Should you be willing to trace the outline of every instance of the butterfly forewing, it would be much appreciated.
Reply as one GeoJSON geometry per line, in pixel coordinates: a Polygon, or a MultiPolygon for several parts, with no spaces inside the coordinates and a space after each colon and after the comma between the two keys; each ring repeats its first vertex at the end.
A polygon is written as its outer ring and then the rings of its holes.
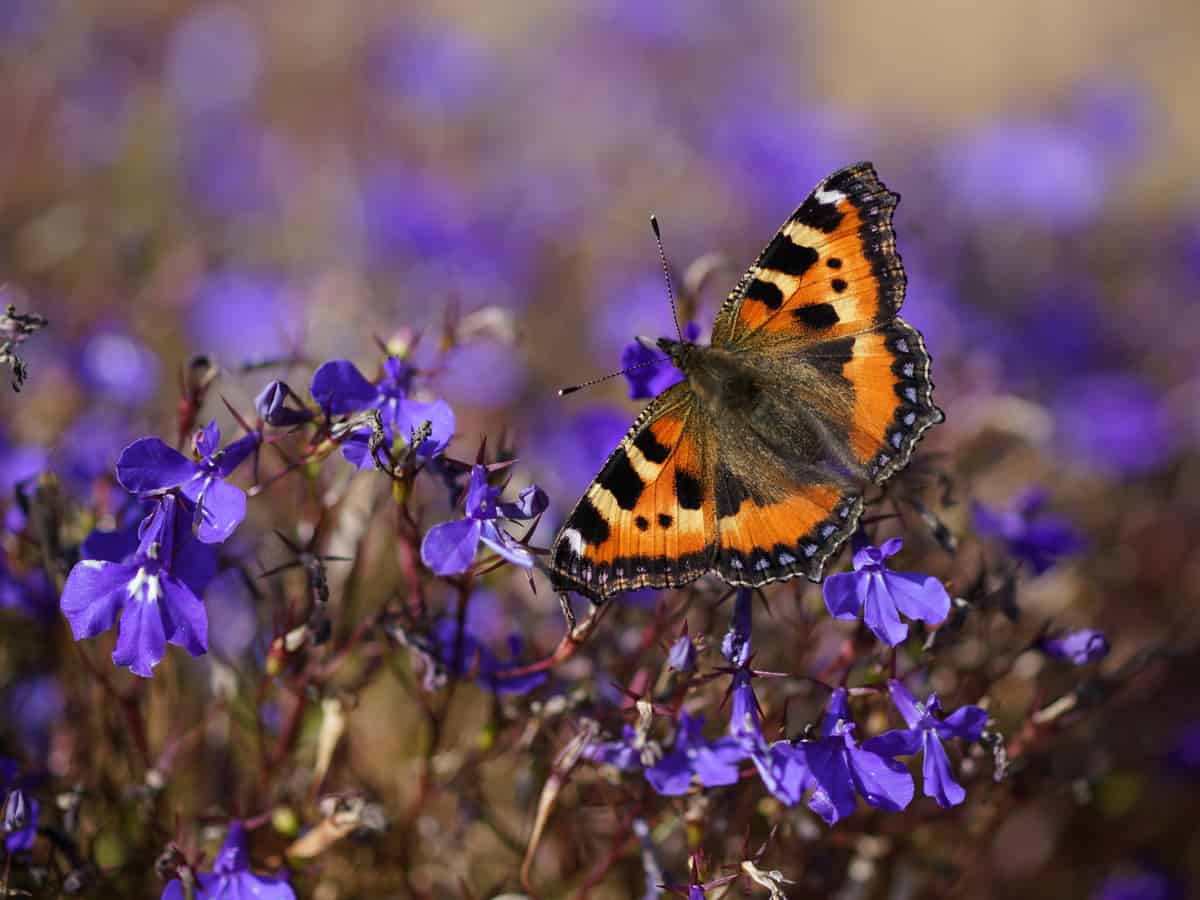
{"type": "Polygon", "coordinates": [[[811,343],[860,332],[894,318],[903,301],[905,278],[895,246],[891,217],[899,198],[883,186],[870,163],[862,163],[836,172],[823,181],[787,221],[736,286],[719,313],[714,328],[713,345],[735,347],[772,335],[784,337],[794,344],[811,343]]]}

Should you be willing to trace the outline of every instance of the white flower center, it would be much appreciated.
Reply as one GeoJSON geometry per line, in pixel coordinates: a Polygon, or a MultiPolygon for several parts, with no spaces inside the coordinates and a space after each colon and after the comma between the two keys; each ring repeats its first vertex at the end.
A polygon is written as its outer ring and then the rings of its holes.
{"type": "Polygon", "coordinates": [[[157,603],[162,595],[160,580],[158,574],[148,574],[143,566],[130,582],[128,588],[128,594],[131,600],[136,600],[149,603],[157,603]]]}

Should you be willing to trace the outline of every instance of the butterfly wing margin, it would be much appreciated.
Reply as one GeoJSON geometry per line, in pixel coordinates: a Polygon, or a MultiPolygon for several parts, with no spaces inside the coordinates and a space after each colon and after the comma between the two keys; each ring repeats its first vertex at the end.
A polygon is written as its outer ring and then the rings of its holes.
{"type": "Polygon", "coordinates": [[[715,522],[714,500],[707,492],[711,439],[687,382],[669,388],[645,408],[564,523],[552,546],[549,569],[555,590],[574,590],[600,601],[618,592],[648,587],[674,587],[695,580],[711,568],[715,522]]]}
{"type": "Polygon", "coordinates": [[[822,181],[789,218],[737,284],[718,313],[713,332],[712,346],[735,349],[760,341],[778,340],[800,345],[857,334],[892,320],[902,306],[906,283],[903,266],[896,250],[892,216],[900,197],[883,186],[870,162],[862,162],[835,172],[822,181]]]}

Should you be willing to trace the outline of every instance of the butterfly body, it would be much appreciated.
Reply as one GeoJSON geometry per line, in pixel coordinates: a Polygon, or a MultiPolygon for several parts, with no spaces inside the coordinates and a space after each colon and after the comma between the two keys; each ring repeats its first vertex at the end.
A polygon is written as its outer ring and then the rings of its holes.
{"type": "Polygon", "coordinates": [[[905,283],[891,228],[891,213],[898,198],[883,187],[868,163],[835,172],[800,206],[735,287],[717,317],[710,345],[663,339],[656,343],[686,379],[663,392],[644,410],[564,524],[553,546],[550,569],[557,590],[573,589],[599,600],[633,588],[680,586],[712,570],[734,585],[758,585],[802,575],[819,581],[825,563],[856,526],[866,485],[883,482],[907,461],[918,438],[943,416],[933,403],[928,358],[920,334],[897,316],[905,283]]]}

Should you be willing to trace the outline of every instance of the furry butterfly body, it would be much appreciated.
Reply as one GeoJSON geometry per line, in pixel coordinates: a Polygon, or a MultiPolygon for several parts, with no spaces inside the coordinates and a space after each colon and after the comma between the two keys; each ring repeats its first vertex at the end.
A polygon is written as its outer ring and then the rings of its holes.
{"type": "Polygon", "coordinates": [[[656,397],[640,415],[565,522],[553,543],[550,570],[556,590],[576,590],[599,601],[626,589],[681,586],[711,571],[735,585],[760,585],[797,576],[820,580],[825,564],[857,526],[865,487],[885,481],[908,461],[919,438],[943,416],[933,402],[929,357],[920,334],[898,316],[906,285],[890,219],[899,197],[883,187],[870,163],[860,163],[827,177],[793,214],[738,283],[718,313],[710,346],[662,339],[657,345],[686,378],[656,397]]]}

